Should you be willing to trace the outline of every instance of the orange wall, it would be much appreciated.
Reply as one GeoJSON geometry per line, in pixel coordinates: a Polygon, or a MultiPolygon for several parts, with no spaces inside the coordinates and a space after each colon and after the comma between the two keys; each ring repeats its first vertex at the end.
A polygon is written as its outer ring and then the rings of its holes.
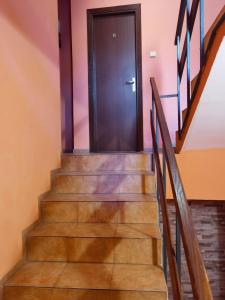
{"type": "MultiPolygon", "coordinates": [[[[77,0],[72,2],[73,48],[74,70],[74,111],[75,133],[75,148],[80,149],[89,149],[89,132],[88,109],[88,82],[87,37],[86,10],[92,8],[140,3],[142,4],[142,50],[143,72],[143,94],[144,128],[144,144],[145,148],[151,147],[151,142],[149,120],[149,112],[151,104],[151,94],[149,82],[149,77],[152,76],[156,77],[158,87],[161,94],[176,93],[176,49],[174,43],[180,0],[167,1],[163,0],[141,0],[137,1],[133,0],[77,0]],[[149,58],[149,50],[156,50],[158,54],[157,58],[153,59],[149,58]]],[[[173,140],[175,136],[174,134],[177,127],[177,121],[176,112],[177,110],[176,99],[164,100],[164,108],[173,140]]],[[[205,0],[206,30],[208,29],[220,10],[224,4],[224,0],[205,0]]],[[[198,55],[194,57],[194,64],[198,66],[199,62],[198,55]]],[[[199,44],[198,39],[196,36],[193,42],[199,44]]]]}
{"type": "MultiPolygon", "coordinates": [[[[225,149],[211,149],[209,150],[204,150],[186,151],[176,155],[177,160],[186,193],[187,199],[212,200],[225,200],[225,186],[224,182],[225,164],[225,149]]],[[[168,198],[172,198],[172,194],[170,189],[168,185],[168,198]]]]}
{"type": "Polygon", "coordinates": [[[57,37],[57,0],[0,0],[0,97],[1,101],[0,120],[1,141],[0,162],[0,279],[18,262],[22,254],[22,231],[38,218],[38,196],[49,190],[50,182],[50,170],[57,168],[60,162],[61,143],[60,138],[60,109],[59,86],[59,71],[57,37]]]}

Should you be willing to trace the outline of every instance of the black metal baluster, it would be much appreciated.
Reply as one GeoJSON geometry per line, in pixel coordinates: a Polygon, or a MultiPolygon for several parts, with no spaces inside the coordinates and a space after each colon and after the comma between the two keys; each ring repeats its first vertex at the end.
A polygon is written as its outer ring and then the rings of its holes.
{"type": "MultiPolygon", "coordinates": [[[[150,114],[151,119],[152,117],[153,123],[154,125],[155,121],[155,109],[154,96],[152,92],[152,110],[150,114]]],[[[154,154],[152,151],[152,162],[151,160],[152,166],[152,172],[155,172],[155,165],[154,154]]]]}
{"type": "Polygon", "coordinates": [[[191,70],[190,59],[190,55],[191,57],[190,50],[190,0],[186,0],[186,8],[187,26],[187,31],[186,35],[187,45],[187,80],[187,107],[189,107],[191,98],[191,92],[190,75],[191,70]]]}
{"type": "Polygon", "coordinates": [[[177,217],[176,218],[176,257],[178,272],[181,279],[181,241],[180,230],[179,221],[177,217]]]}
{"type": "Polygon", "coordinates": [[[201,69],[204,63],[204,0],[200,0],[200,67],[201,69]]]}
{"type": "MultiPolygon", "coordinates": [[[[164,273],[166,281],[168,281],[168,270],[167,257],[166,238],[164,232],[163,235],[163,265],[164,273]]],[[[166,186],[167,182],[166,184],[166,164],[165,153],[163,150],[163,175],[164,189],[165,197],[166,195],[166,190],[167,192],[166,186]]]]}
{"type": "Polygon", "coordinates": [[[180,62],[180,36],[177,36],[177,95],[178,113],[178,131],[179,139],[181,136],[181,99],[180,88],[181,82],[179,70],[180,62]]]}

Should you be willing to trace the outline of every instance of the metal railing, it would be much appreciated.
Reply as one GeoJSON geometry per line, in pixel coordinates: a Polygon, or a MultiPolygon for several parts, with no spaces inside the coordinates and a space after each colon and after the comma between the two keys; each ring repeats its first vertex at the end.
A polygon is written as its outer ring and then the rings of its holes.
{"type": "Polygon", "coordinates": [[[181,275],[181,238],[183,246],[192,288],[192,292],[195,300],[211,300],[213,299],[207,275],[201,254],[189,207],[186,198],[182,182],[176,160],[170,136],[158,91],[154,78],[151,78],[152,95],[153,99],[151,114],[151,128],[153,143],[153,153],[154,157],[153,162],[155,172],[156,170],[157,186],[157,195],[162,212],[163,228],[163,250],[164,258],[163,263],[165,276],[167,279],[167,259],[169,267],[170,277],[172,286],[173,300],[180,300],[185,298],[182,290],[181,275]],[[168,205],[166,195],[166,174],[167,170],[169,175],[176,211],[176,244],[174,248],[170,221],[169,220],[168,205]],[[162,160],[160,160],[160,149],[162,154],[162,160]]]}
{"type": "Polygon", "coordinates": [[[178,106],[178,135],[180,139],[182,131],[181,114],[181,84],[183,76],[184,69],[186,64],[187,76],[187,84],[186,82],[187,90],[187,108],[190,107],[192,99],[191,96],[191,39],[199,7],[199,13],[200,25],[199,29],[200,43],[200,70],[204,63],[204,0],[193,0],[190,6],[190,0],[181,0],[177,27],[175,39],[175,44],[177,47],[177,84],[178,106]],[[186,14],[186,28],[185,39],[183,49],[181,45],[181,38],[183,31],[184,24],[185,18],[186,14]]]}

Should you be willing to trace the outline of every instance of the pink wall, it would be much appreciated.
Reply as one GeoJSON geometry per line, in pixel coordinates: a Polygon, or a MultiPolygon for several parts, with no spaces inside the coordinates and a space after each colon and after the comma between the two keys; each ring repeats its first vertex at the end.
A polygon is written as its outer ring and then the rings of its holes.
{"type": "MultiPolygon", "coordinates": [[[[205,15],[205,35],[215,20],[219,13],[225,5],[225,1],[223,0],[205,0],[205,5],[204,9],[205,15]]],[[[199,50],[199,41],[200,37],[199,32],[199,18],[200,17],[196,18],[196,22],[192,37],[191,55],[192,61],[192,66],[191,64],[192,72],[192,77],[193,77],[198,73],[200,65],[199,50]]]]}
{"type": "MultiPolygon", "coordinates": [[[[149,121],[149,112],[151,104],[151,92],[149,84],[149,77],[153,76],[156,78],[160,93],[164,94],[176,92],[176,49],[173,43],[174,41],[178,15],[180,0],[173,1],[157,0],[159,1],[147,0],[134,1],[132,0],[81,0],[72,2],[73,51],[74,65],[74,95],[75,149],[89,149],[89,143],[88,101],[88,75],[87,48],[86,9],[137,3],[142,3],[142,49],[143,71],[143,100],[144,122],[144,144],[145,148],[151,148],[151,143],[149,121]],[[153,59],[149,58],[149,50],[157,50],[157,58],[153,59]]],[[[177,127],[176,106],[176,99],[164,100],[164,108],[173,140],[175,131],[177,127]]],[[[224,4],[224,0],[206,0],[206,28],[207,30],[218,13],[220,9],[224,4]]],[[[198,56],[193,56],[194,72],[196,71],[196,65],[198,65],[198,56]]],[[[195,37],[195,44],[199,40],[195,37]]]]}
{"type": "Polygon", "coordinates": [[[0,35],[1,39],[0,54],[0,97],[1,101],[0,118],[1,141],[0,170],[0,280],[19,260],[22,256],[22,231],[38,219],[38,197],[50,189],[50,171],[58,167],[60,163],[61,144],[60,135],[60,102],[59,79],[58,47],[57,40],[57,0],[20,0],[0,0],[0,35]]]}

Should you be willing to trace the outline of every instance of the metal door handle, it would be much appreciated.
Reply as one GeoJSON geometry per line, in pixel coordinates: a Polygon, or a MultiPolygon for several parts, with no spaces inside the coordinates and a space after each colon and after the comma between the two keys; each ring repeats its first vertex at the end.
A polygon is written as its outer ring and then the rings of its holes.
{"type": "Polygon", "coordinates": [[[134,94],[136,91],[136,78],[134,77],[133,76],[132,80],[130,80],[126,81],[126,85],[132,85],[132,90],[134,94]]]}
{"type": "Polygon", "coordinates": [[[127,86],[128,85],[131,85],[135,83],[135,81],[133,80],[129,80],[131,81],[126,81],[127,86]]]}

